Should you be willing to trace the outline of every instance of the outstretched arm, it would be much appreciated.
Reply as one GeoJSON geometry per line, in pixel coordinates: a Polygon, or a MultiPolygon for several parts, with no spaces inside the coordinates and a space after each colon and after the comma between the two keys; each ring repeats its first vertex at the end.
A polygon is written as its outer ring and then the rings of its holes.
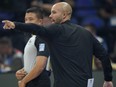
{"type": "Polygon", "coordinates": [[[8,20],[1,21],[5,24],[4,25],[3,28],[6,29],[13,29],[20,30],[21,31],[30,33],[35,34],[40,36],[50,38],[48,37],[52,38],[50,37],[56,37],[54,36],[60,35],[61,31],[62,31],[62,27],[61,24],[53,24],[49,26],[44,27],[42,26],[30,23],[26,24],[26,23],[17,22],[13,22],[8,20]]]}
{"type": "Polygon", "coordinates": [[[28,23],[29,24],[21,23],[21,22],[13,22],[8,20],[4,20],[1,22],[4,23],[4,26],[3,27],[4,29],[9,29],[10,30],[10,29],[16,29],[16,30],[24,31],[24,32],[34,33],[34,34],[37,34],[38,32],[40,32],[40,31],[42,32],[42,31],[45,30],[43,29],[44,27],[35,24],[28,23]],[[40,30],[42,28],[43,30],[40,30]],[[39,30],[40,30],[40,31],[39,30]]]}

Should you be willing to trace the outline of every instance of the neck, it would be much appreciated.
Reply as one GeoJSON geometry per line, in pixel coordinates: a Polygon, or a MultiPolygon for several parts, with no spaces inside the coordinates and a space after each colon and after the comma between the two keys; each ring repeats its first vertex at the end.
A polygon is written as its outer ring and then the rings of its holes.
{"type": "Polygon", "coordinates": [[[66,19],[68,20],[63,20],[61,23],[61,24],[67,21],[70,21],[70,19],[66,19]]]}

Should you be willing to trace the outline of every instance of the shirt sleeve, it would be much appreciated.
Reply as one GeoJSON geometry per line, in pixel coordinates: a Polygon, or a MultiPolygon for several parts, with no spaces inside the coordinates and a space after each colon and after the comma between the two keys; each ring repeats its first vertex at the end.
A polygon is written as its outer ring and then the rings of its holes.
{"type": "Polygon", "coordinates": [[[104,47],[103,48],[102,43],[101,45],[97,39],[93,37],[92,40],[93,38],[93,46],[94,50],[92,51],[95,53],[93,53],[102,63],[102,65],[104,73],[104,77],[105,81],[111,81],[112,79],[112,69],[110,59],[108,54],[104,47]]]}
{"type": "Polygon", "coordinates": [[[62,25],[60,24],[53,24],[45,27],[30,23],[26,24],[27,23],[15,22],[14,21],[15,25],[15,29],[25,32],[27,32],[38,35],[42,37],[43,37],[47,38],[45,37],[50,38],[48,37],[52,38],[56,36],[60,35],[60,34],[62,30],[62,25]]]}
{"type": "Polygon", "coordinates": [[[49,50],[47,45],[46,42],[38,37],[36,37],[35,44],[35,45],[37,49],[37,56],[44,56],[49,57],[49,50]]]}

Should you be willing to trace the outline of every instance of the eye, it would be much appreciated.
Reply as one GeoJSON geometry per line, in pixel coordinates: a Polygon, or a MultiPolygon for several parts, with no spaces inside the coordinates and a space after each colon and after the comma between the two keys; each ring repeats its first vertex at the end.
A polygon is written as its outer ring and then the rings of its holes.
{"type": "Polygon", "coordinates": [[[30,21],[34,20],[32,19],[34,18],[29,18],[30,21]]]}
{"type": "Polygon", "coordinates": [[[55,11],[53,11],[50,13],[54,14],[57,12],[55,11]]]}

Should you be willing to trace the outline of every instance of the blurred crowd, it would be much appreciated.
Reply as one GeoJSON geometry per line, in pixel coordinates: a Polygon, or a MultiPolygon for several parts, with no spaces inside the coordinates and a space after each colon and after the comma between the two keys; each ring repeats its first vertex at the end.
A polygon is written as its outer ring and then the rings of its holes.
{"type": "MultiPolygon", "coordinates": [[[[67,2],[72,6],[73,10],[72,18],[71,20],[72,22],[82,26],[86,28],[85,29],[89,30],[104,47],[107,51],[109,53],[112,64],[114,70],[116,70],[116,0],[4,0],[0,1],[0,21],[8,19],[7,20],[15,21],[24,22],[24,15],[27,8],[35,6],[42,8],[44,11],[44,24],[48,25],[49,23],[50,25],[49,13],[50,15],[50,10],[53,4],[58,2],[63,1],[67,2]]],[[[21,68],[22,68],[23,64],[23,50],[26,43],[29,37],[30,36],[26,34],[19,31],[9,30],[5,30],[2,28],[3,26],[2,22],[0,22],[0,73],[4,72],[12,72],[16,71],[21,68]]],[[[93,70],[101,70],[102,68],[100,61],[93,56],[93,70]]]]}

